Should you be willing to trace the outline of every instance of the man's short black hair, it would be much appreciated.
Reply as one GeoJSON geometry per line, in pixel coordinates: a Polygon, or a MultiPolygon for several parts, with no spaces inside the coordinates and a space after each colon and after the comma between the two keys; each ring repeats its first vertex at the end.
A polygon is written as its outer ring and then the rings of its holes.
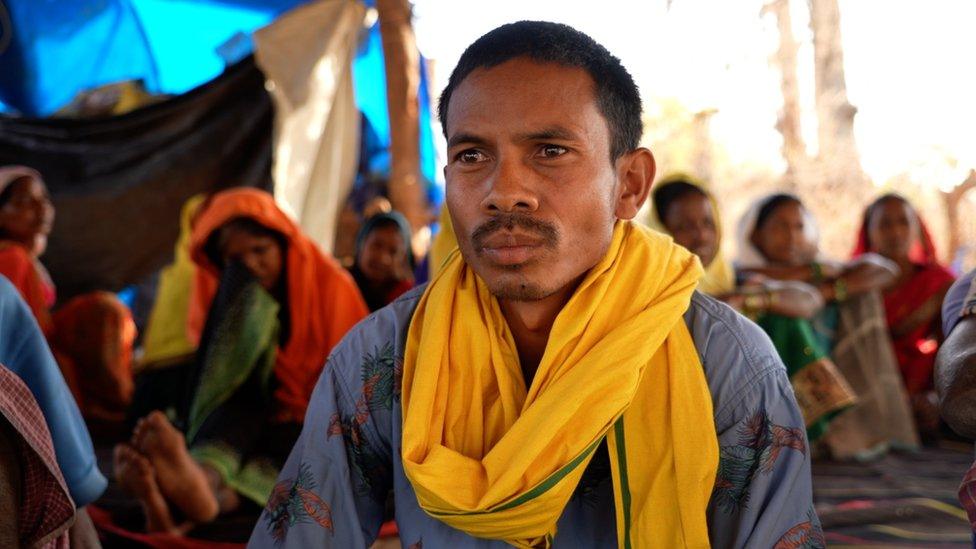
{"type": "Polygon", "coordinates": [[[642,134],[641,101],[638,89],[631,76],[616,57],[589,36],[564,24],[536,21],[521,21],[496,28],[472,43],[462,55],[441,95],[438,110],[443,132],[447,138],[446,126],[449,103],[453,92],[470,73],[481,68],[488,69],[518,57],[525,57],[541,63],[551,63],[584,69],[594,81],[598,107],[607,121],[610,135],[610,159],[614,160],[637,148],[642,134]]]}

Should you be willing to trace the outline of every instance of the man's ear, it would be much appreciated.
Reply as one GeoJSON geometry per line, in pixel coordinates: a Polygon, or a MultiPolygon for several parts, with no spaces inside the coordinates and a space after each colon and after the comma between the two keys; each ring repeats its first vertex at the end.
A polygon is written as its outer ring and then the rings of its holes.
{"type": "Polygon", "coordinates": [[[649,149],[641,147],[622,156],[618,159],[616,168],[620,185],[616,203],[615,214],[618,219],[634,219],[650,193],[656,170],[656,163],[653,155],[649,149]]]}

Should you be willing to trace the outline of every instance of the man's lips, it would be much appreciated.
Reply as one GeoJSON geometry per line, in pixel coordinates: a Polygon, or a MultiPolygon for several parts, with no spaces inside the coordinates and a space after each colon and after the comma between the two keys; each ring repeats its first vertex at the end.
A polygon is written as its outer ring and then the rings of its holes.
{"type": "Polygon", "coordinates": [[[498,232],[485,239],[480,251],[493,262],[500,265],[517,265],[527,262],[540,252],[542,248],[542,239],[521,233],[498,232]]]}

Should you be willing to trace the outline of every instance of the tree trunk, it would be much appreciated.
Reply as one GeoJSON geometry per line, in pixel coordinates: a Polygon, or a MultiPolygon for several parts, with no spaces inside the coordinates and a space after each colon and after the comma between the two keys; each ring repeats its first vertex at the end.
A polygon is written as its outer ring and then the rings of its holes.
{"type": "Polygon", "coordinates": [[[849,250],[856,230],[857,216],[849,213],[859,211],[871,191],[870,183],[862,168],[854,134],[854,117],[857,109],[848,102],[838,0],[809,0],[810,25],[813,32],[815,83],[815,104],[818,123],[818,146],[816,179],[804,189],[808,204],[822,222],[831,221],[830,230],[824,233],[823,247],[834,255],[845,254],[849,250]]]}
{"type": "Polygon", "coordinates": [[[797,54],[799,47],[792,30],[792,24],[788,0],[774,0],[763,7],[761,14],[772,13],[776,18],[779,37],[779,46],[771,60],[779,69],[781,74],[780,85],[783,98],[783,104],[778,117],[776,128],[783,140],[781,151],[787,166],[784,182],[789,186],[795,187],[799,184],[799,180],[804,178],[810,162],[802,135],[800,118],[801,114],[799,86],[797,75],[797,54]]]}
{"type": "Polygon", "coordinates": [[[385,62],[388,107],[391,136],[391,170],[388,189],[392,206],[408,219],[415,234],[429,223],[429,215],[426,204],[425,189],[420,176],[419,137],[419,104],[420,62],[414,34],[411,24],[411,8],[408,0],[377,0],[376,5],[380,24],[385,62]]]}
{"type": "Polygon", "coordinates": [[[849,103],[847,94],[838,0],[810,0],[810,22],[813,33],[815,64],[815,96],[818,126],[818,155],[825,164],[836,166],[835,173],[841,174],[843,178],[859,184],[867,181],[862,170],[853,130],[854,117],[857,109],[849,103]]]}
{"type": "Polygon", "coordinates": [[[713,170],[713,145],[711,137],[710,126],[712,116],[718,111],[715,109],[708,109],[695,113],[692,122],[692,130],[694,138],[694,145],[695,149],[693,158],[694,170],[695,175],[702,180],[711,183],[714,177],[713,170]]]}

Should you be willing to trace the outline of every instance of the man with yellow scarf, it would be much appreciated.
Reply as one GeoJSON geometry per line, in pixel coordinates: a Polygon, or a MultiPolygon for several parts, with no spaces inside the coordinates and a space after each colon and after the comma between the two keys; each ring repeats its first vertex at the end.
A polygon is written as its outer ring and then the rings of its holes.
{"type": "Polygon", "coordinates": [[[803,422],[781,361],[760,329],[724,305],[694,291],[703,272],[698,259],[665,236],[631,222],[650,191],[655,169],[653,154],[637,145],[642,132],[640,95],[631,77],[612,54],[587,36],[565,25],[525,21],[499,27],[476,41],[464,52],[440,100],[440,117],[448,144],[447,203],[458,245],[429,284],[411,291],[357,325],[333,352],[315,390],[302,433],[252,535],[251,547],[368,547],[378,534],[391,492],[403,547],[821,547],[824,539],[812,505],[809,456],[803,422]]]}

